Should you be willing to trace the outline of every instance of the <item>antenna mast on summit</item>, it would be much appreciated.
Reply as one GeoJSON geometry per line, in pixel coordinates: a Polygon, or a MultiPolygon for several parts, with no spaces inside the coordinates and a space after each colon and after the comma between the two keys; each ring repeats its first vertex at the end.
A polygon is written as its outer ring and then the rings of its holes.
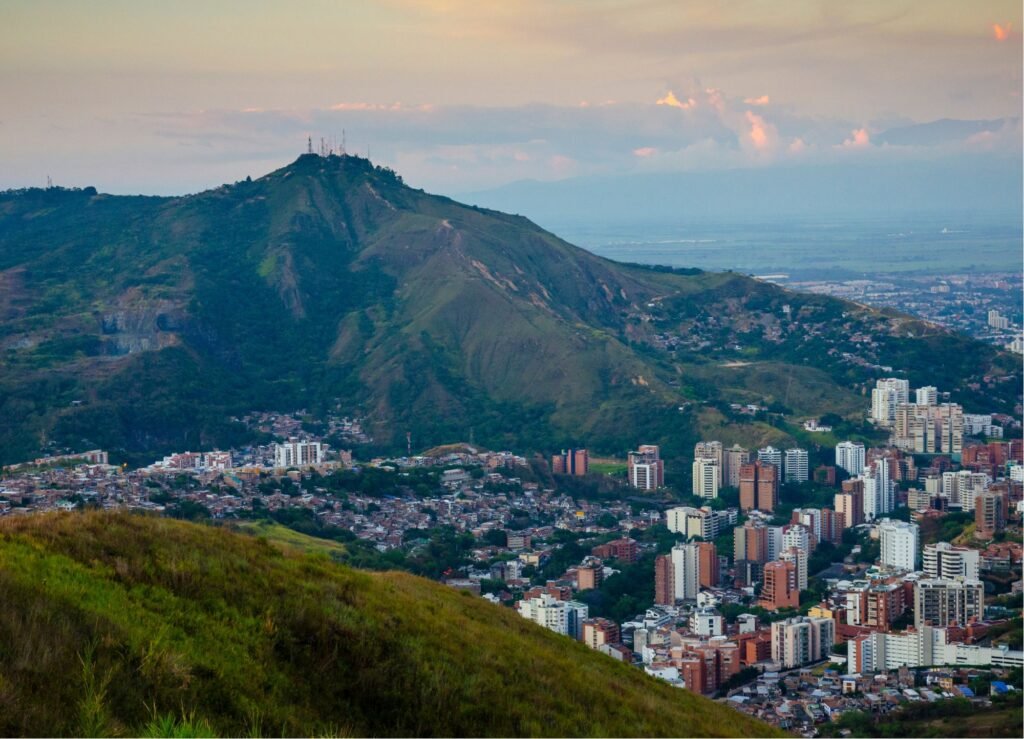
{"type": "Polygon", "coordinates": [[[312,135],[308,136],[307,145],[307,154],[313,154],[312,140],[311,136],[312,135]]]}
{"type": "Polygon", "coordinates": [[[344,155],[346,154],[346,138],[345,129],[343,129],[342,133],[341,150],[341,154],[344,155]]]}

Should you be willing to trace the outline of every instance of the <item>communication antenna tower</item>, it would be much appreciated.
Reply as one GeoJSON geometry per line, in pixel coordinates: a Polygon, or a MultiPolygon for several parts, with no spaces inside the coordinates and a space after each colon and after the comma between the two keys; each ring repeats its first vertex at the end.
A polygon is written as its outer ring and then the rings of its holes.
{"type": "Polygon", "coordinates": [[[307,143],[307,154],[313,154],[312,140],[311,136],[308,136],[307,143]]]}
{"type": "Polygon", "coordinates": [[[344,155],[346,154],[346,138],[345,129],[343,129],[342,133],[341,150],[341,154],[344,155]]]}
{"type": "Polygon", "coordinates": [[[47,176],[47,189],[51,189],[53,186],[52,179],[48,174],[47,176]]]}

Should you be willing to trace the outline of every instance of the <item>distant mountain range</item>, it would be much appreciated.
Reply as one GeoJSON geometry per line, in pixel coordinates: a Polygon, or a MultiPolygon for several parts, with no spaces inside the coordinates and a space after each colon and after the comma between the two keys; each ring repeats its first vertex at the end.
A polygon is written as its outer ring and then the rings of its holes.
{"type": "MultiPolygon", "coordinates": [[[[794,293],[735,274],[629,266],[605,260],[556,238],[524,218],[469,206],[411,189],[393,172],[359,157],[307,155],[268,175],[180,198],[113,197],[92,190],[33,189],[0,193],[0,462],[32,457],[49,444],[76,449],[104,446],[121,459],[143,461],[168,450],[231,445],[250,438],[231,418],[253,410],[335,409],[364,416],[381,448],[404,447],[406,431],[419,448],[469,437],[491,446],[541,450],[575,442],[619,454],[641,441],[664,444],[668,454],[682,455],[700,434],[749,443],[786,440],[792,429],[732,413],[729,403],[761,403],[795,416],[831,412],[857,419],[863,411],[865,387],[888,365],[920,384],[936,384],[984,410],[1012,410],[1020,384],[999,379],[1021,371],[1014,357],[923,323],[822,297],[794,293]]],[[[724,172],[700,185],[714,191],[724,172]]]]}
{"type": "MultiPolygon", "coordinates": [[[[478,205],[526,215],[542,224],[567,223],[702,221],[742,221],[841,216],[846,219],[905,216],[926,213],[966,214],[1020,221],[1022,210],[1022,177],[1019,152],[1015,156],[988,154],[895,162],[876,161],[722,170],[581,177],[549,182],[523,181],[493,189],[459,195],[460,199],[478,205]]],[[[879,143],[892,145],[925,139],[939,141],[951,135],[951,129],[960,133],[988,131],[981,122],[943,121],[887,131],[879,143]]]]}

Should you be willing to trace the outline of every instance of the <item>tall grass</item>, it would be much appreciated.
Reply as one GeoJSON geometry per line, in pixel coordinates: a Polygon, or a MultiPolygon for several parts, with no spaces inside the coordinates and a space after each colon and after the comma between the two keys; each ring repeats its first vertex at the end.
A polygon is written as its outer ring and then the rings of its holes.
{"type": "Polygon", "coordinates": [[[218,528],[136,515],[92,512],[11,519],[0,522],[0,735],[145,735],[149,736],[262,735],[449,735],[453,736],[586,735],[766,735],[773,730],[725,707],[661,683],[567,639],[532,625],[512,612],[422,579],[399,573],[370,574],[345,568],[324,557],[279,550],[265,541],[218,528]]]}

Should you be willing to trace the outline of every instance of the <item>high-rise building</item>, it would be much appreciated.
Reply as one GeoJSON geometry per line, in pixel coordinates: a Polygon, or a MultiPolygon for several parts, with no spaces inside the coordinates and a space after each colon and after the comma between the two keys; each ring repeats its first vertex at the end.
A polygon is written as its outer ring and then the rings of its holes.
{"type": "Polygon", "coordinates": [[[666,521],[668,529],[675,533],[682,533],[687,539],[699,537],[709,541],[718,536],[725,517],[708,507],[696,508],[685,506],[681,506],[666,510],[666,521]]]}
{"type": "Polygon", "coordinates": [[[843,515],[843,524],[847,529],[863,523],[864,517],[863,491],[864,487],[863,480],[856,478],[842,482],[842,492],[834,495],[834,507],[837,513],[843,515]]]}
{"type": "Polygon", "coordinates": [[[825,540],[824,527],[824,510],[815,508],[797,508],[792,511],[790,523],[805,526],[809,533],[810,551],[812,553],[819,542],[825,540]]]}
{"type": "Polygon", "coordinates": [[[697,543],[698,553],[698,568],[699,586],[702,588],[715,588],[720,586],[720,574],[719,559],[716,546],[713,542],[707,541],[697,543]]]}
{"type": "Polygon", "coordinates": [[[917,556],[919,536],[919,528],[917,524],[884,518],[878,523],[878,531],[880,539],[880,558],[882,566],[909,571],[917,570],[917,556]]]}
{"type": "Polygon", "coordinates": [[[984,586],[981,581],[973,580],[919,579],[914,584],[914,605],[915,627],[919,629],[923,626],[944,627],[954,624],[964,626],[973,621],[982,618],[984,613],[984,586]]]}
{"type": "Polygon", "coordinates": [[[1005,502],[1003,495],[997,492],[988,491],[975,496],[975,537],[979,539],[991,539],[1005,528],[1005,521],[1006,517],[1005,502]]]}
{"type": "Polygon", "coordinates": [[[1005,330],[1009,328],[1009,318],[1001,314],[998,310],[990,309],[987,315],[987,323],[989,327],[1005,330]]]}
{"type": "Polygon", "coordinates": [[[787,607],[795,608],[799,607],[799,593],[797,565],[791,561],[775,561],[766,563],[763,568],[763,583],[760,598],[758,605],[768,610],[777,610],[787,607]]]}
{"type": "Polygon", "coordinates": [[[655,445],[641,445],[637,451],[628,453],[628,474],[630,486],[642,490],[655,490],[664,486],[664,467],[659,455],[659,447],[655,445]]]}
{"type": "Polygon", "coordinates": [[[696,443],[694,451],[694,459],[710,459],[715,460],[719,474],[717,482],[717,487],[724,486],[725,482],[724,472],[725,460],[722,442],[717,441],[704,441],[696,443]]]}
{"type": "Polygon", "coordinates": [[[774,465],[780,473],[783,471],[783,454],[782,450],[776,449],[770,445],[758,450],[758,461],[760,462],[774,465]]]}
{"type": "Polygon", "coordinates": [[[835,636],[835,622],[828,618],[795,617],[772,623],[772,659],[782,664],[783,668],[790,669],[826,659],[831,651],[835,636]]]}
{"type": "Polygon", "coordinates": [[[708,457],[699,457],[694,460],[692,467],[692,492],[694,496],[706,499],[713,499],[718,497],[719,485],[721,474],[720,464],[716,459],[708,457]]]}
{"type": "Polygon", "coordinates": [[[674,546],[671,551],[674,579],[674,595],[677,600],[695,600],[700,589],[699,556],[698,543],[682,543],[674,546]]]}
{"type": "Polygon", "coordinates": [[[932,386],[925,386],[915,389],[915,404],[919,406],[933,406],[937,404],[938,400],[938,392],[936,387],[932,386]]]}
{"type": "Polygon", "coordinates": [[[589,473],[589,457],[588,450],[584,449],[571,449],[563,451],[559,454],[553,456],[552,461],[552,472],[555,474],[565,474],[577,476],[583,476],[589,473]]]}
{"type": "Polygon", "coordinates": [[[743,526],[734,528],[734,558],[737,563],[744,561],[763,563],[769,561],[767,527],[748,519],[743,526]]]}
{"type": "Polygon", "coordinates": [[[750,451],[738,445],[735,445],[724,451],[723,455],[724,461],[724,478],[723,485],[729,487],[738,488],[740,483],[740,468],[751,461],[751,455],[750,451]]]}
{"type": "Polygon", "coordinates": [[[929,406],[922,406],[906,403],[899,403],[895,409],[891,443],[899,449],[920,453],[941,453],[958,454],[962,452],[964,428],[964,419],[962,407],[953,403],[945,403],[929,406]]]}
{"type": "Polygon", "coordinates": [[[946,541],[924,545],[922,570],[929,579],[952,579],[963,578],[971,580],[978,580],[979,574],[980,554],[979,550],[966,547],[955,546],[946,541]]]}
{"type": "Polygon", "coordinates": [[[755,509],[767,512],[773,512],[778,502],[779,467],[769,463],[760,461],[743,465],[740,471],[740,506],[743,511],[755,509]]]}
{"type": "Polygon", "coordinates": [[[835,451],[836,466],[842,468],[851,477],[856,477],[862,473],[865,465],[865,447],[863,443],[850,441],[844,441],[837,445],[835,451]]]}
{"type": "Polygon", "coordinates": [[[907,403],[909,399],[909,381],[897,378],[877,379],[876,388],[872,390],[871,420],[877,425],[884,428],[891,428],[894,422],[896,406],[901,403],[907,403]]]}
{"type": "Polygon", "coordinates": [[[279,468],[298,467],[305,467],[322,464],[325,446],[319,442],[300,440],[294,437],[289,439],[286,443],[274,445],[275,467],[279,468]]]}
{"type": "Polygon", "coordinates": [[[806,482],[809,478],[809,460],[807,450],[795,448],[785,450],[784,465],[784,474],[785,482],[790,483],[795,483],[806,482]]]}
{"type": "Polygon", "coordinates": [[[542,593],[538,597],[520,600],[516,608],[522,616],[560,634],[568,635],[577,640],[582,639],[582,622],[588,617],[588,605],[574,601],[564,601],[556,599],[548,593],[542,593]]]}
{"type": "Polygon", "coordinates": [[[658,555],[655,559],[655,605],[675,605],[675,580],[673,563],[671,555],[658,555]]]}
{"type": "Polygon", "coordinates": [[[582,642],[594,650],[605,644],[611,644],[620,642],[620,629],[617,623],[605,618],[588,618],[582,622],[582,642]]]}
{"type": "Polygon", "coordinates": [[[798,590],[806,590],[808,586],[808,556],[806,552],[796,547],[789,547],[783,549],[779,556],[779,561],[792,563],[796,569],[796,586],[798,590]]]}
{"type": "Polygon", "coordinates": [[[942,473],[942,497],[946,498],[950,506],[958,506],[965,511],[973,511],[975,499],[977,495],[986,491],[992,481],[987,474],[968,470],[948,471],[942,473]]]}
{"type": "Polygon", "coordinates": [[[892,511],[895,506],[895,494],[894,484],[890,478],[888,461],[884,459],[879,459],[874,461],[872,465],[867,468],[862,476],[863,490],[864,517],[866,521],[872,521],[892,511]]]}

